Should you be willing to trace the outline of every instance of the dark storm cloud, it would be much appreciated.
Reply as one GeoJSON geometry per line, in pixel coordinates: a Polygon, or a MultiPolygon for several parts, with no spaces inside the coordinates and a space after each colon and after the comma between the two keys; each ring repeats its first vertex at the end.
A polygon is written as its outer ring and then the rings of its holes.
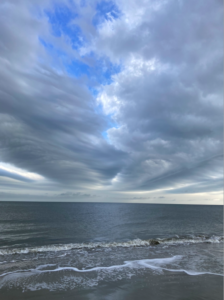
{"type": "MultiPolygon", "coordinates": [[[[83,77],[78,79],[68,76],[60,56],[48,55],[46,50],[40,42],[42,36],[66,50],[71,57],[80,57],[79,53],[64,43],[63,36],[57,37],[51,35],[51,29],[46,19],[37,17],[31,8],[30,1],[2,1],[0,5],[0,84],[0,160],[25,170],[42,175],[49,180],[49,189],[67,190],[66,186],[90,188],[94,186],[109,187],[116,190],[165,190],[176,193],[194,193],[222,190],[222,161],[223,143],[222,98],[223,94],[222,2],[213,0],[159,1],[127,0],[115,1],[121,13],[117,19],[109,19],[93,29],[94,5],[87,5],[80,14],[82,16],[73,22],[81,27],[87,39],[81,52],[88,53],[82,60],[95,59],[88,54],[95,50],[96,58],[105,57],[121,65],[121,72],[113,76],[112,83],[99,87],[100,92],[97,103],[87,86],[91,80],[83,77]],[[106,114],[101,113],[98,103],[103,105],[106,114]],[[103,139],[102,134],[107,130],[108,140],[103,139]],[[111,125],[111,117],[116,125],[108,130],[111,125]]],[[[6,183],[5,176],[18,180],[24,180],[10,173],[0,176],[4,186],[11,185],[13,190],[17,190],[17,183],[6,183]]],[[[32,1],[40,9],[50,8],[50,1],[32,1]]],[[[67,196],[92,197],[92,193],[78,193],[69,191],[67,196]]],[[[25,182],[21,182],[21,187],[25,188],[25,182]]]]}

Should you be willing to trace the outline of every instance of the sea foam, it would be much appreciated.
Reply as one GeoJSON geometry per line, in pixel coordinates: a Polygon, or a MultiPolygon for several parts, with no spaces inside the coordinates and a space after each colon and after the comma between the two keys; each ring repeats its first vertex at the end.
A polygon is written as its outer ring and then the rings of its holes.
{"type": "Polygon", "coordinates": [[[45,252],[54,252],[71,250],[76,249],[86,249],[111,248],[125,248],[136,247],[155,246],[160,244],[169,246],[170,245],[178,245],[183,244],[187,245],[199,243],[219,243],[223,241],[223,236],[205,236],[199,235],[201,236],[186,237],[182,237],[176,236],[172,238],[156,239],[150,239],[146,240],[136,239],[128,241],[122,242],[110,242],[106,243],[102,242],[88,243],[73,243],[65,244],[49,245],[36,247],[18,248],[0,249],[0,255],[23,254],[45,252]]]}
{"type": "Polygon", "coordinates": [[[60,272],[69,271],[81,273],[86,273],[103,271],[108,271],[118,269],[122,269],[126,268],[133,269],[148,269],[162,271],[179,272],[183,272],[189,275],[194,275],[192,276],[200,275],[211,274],[209,275],[223,276],[223,274],[208,272],[201,272],[189,270],[168,268],[166,266],[177,262],[181,260],[183,256],[181,255],[177,255],[175,256],[166,258],[146,259],[137,260],[129,261],[124,261],[124,263],[119,265],[105,266],[100,266],[87,269],[79,269],[73,266],[57,267],[53,269],[45,269],[49,267],[57,266],[53,264],[39,265],[34,269],[20,270],[9,272],[4,273],[0,275],[2,277],[9,275],[16,274],[23,275],[21,274],[28,275],[36,275],[45,273],[60,272]]]}

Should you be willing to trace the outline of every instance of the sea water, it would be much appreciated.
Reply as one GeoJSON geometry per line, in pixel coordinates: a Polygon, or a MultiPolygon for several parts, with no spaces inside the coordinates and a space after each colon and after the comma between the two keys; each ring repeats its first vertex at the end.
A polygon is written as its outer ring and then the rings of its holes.
{"type": "Polygon", "coordinates": [[[0,299],[133,299],[207,299],[216,300],[223,299],[223,206],[187,205],[133,204],[103,203],[50,203],[0,202],[0,299]]]}

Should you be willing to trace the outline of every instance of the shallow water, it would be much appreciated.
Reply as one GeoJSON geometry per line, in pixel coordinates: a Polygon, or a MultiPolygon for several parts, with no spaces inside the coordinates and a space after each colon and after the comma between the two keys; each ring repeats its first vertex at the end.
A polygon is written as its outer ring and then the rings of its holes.
{"type": "Polygon", "coordinates": [[[223,206],[216,206],[154,205],[150,204],[110,204],[76,203],[12,203],[0,202],[0,293],[3,299],[114,299],[223,299],[223,206]]]}

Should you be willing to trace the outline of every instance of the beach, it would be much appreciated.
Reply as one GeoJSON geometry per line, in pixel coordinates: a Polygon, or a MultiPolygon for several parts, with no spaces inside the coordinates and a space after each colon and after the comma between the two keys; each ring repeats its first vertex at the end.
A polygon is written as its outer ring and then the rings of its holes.
{"type": "Polygon", "coordinates": [[[0,293],[2,299],[132,299],[223,299],[223,206],[130,204],[74,203],[12,203],[0,202],[0,227],[1,231],[0,250],[0,293]]]}

